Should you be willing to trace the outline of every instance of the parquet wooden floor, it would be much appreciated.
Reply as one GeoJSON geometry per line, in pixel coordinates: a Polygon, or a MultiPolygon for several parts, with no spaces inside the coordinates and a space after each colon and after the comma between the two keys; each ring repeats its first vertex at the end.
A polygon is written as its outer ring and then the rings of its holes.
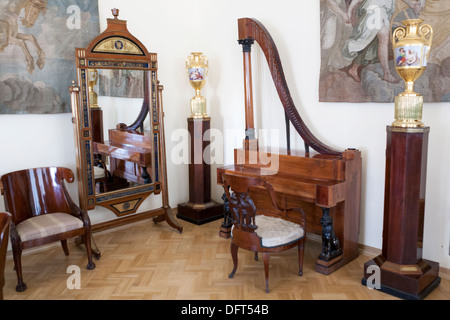
{"type": "MultiPolygon", "coordinates": [[[[270,262],[270,293],[265,293],[263,260],[254,261],[252,252],[239,250],[239,266],[234,279],[228,279],[228,274],[232,269],[232,263],[229,251],[229,241],[218,236],[221,220],[198,226],[182,221],[184,228],[182,235],[164,223],[154,224],[152,220],[146,220],[125,226],[100,232],[94,234],[95,240],[102,253],[101,260],[95,260],[97,267],[91,271],[85,269],[87,261],[83,247],[78,247],[73,243],[69,244],[70,254],[67,258],[59,245],[48,247],[43,251],[23,254],[23,275],[28,288],[23,294],[15,291],[16,277],[11,256],[6,262],[4,296],[5,300],[33,300],[37,299],[54,300],[154,299],[163,300],[234,300],[238,299],[249,300],[293,299],[322,300],[336,299],[351,300],[392,300],[397,298],[361,285],[363,264],[372,258],[366,255],[361,255],[349,264],[330,275],[323,275],[314,271],[314,262],[320,250],[320,242],[307,240],[305,253],[304,272],[302,278],[297,275],[297,252],[295,248],[278,254],[272,254],[270,262]],[[67,272],[67,268],[72,265],[80,266],[81,272],[81,289],[67,289],[67,280],[72,274],[67,272]]],[[[441,273],[442,283],[426,298],[432,300],[450,300],[450,275],[441,273]]]]}

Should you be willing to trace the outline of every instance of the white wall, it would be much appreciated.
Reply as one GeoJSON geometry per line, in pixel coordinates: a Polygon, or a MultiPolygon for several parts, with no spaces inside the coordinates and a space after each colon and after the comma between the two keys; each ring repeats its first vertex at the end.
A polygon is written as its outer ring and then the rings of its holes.
{"type": "MultiPolygon", "coordinates": [[[[193,51],[203,51],[211,61],[208,81],[201,93],[206,97],[212,127],[229,134],[224,136],[225,163],[232,162],[232,147],[241,146],[242,138],[229,135],[237,131],[243,133],[244,121],[243,77],[241,48],[237,43],[237,19],[243,17],[256,18],[264,24],[276,42],[292,97],[304,120],[317,137],[327,144],[339,149],[354,147],[362,150],[363,164],[362,204],[360,243],[381,249],[382,237],[386,128],[393,120],[394,104],[362,103],[318,103],[318,87],[320,63],[320,30],[319,1],[309,1],[306,8],[305,1],[281,0],[276,2],[268,0],[202,0],[190,1],[178,0],[152,1],[126,0],[99,0],[100,21],[102,30],[106,27],[106,18],[111,17],[110,8],[120,8],[120,18],[128,21],[128,30],[142,41],[149,51],[158,53],[159,78],[165,89],[163,93],[168,161],[169,200],[172,207],[188,199],[188,165],[175,165],[171,159],[171,152],[180,141],[170,139],[173,132],[178,139],[177,129],[187,129],[186,120],[190,113],[189,102],[194,93],[187,80],[184,68],[185,58],[193,51]]],[[[75,154],[73,148],[73,130],[69,114],[58,115],[34,115],[0,116],[0,132],[3,155],[0,159],[0,174],[22,168],[62,164],[75,170],[75,154]]],[[[449,245],[450,224],[449,220],[450,198],[446,193],[450,188],[450,149],[445,147],[450,141],[450,133],[445,124],[446,119],[450,119],[450,103],[431,103],[424,106],[423,122],[431,127],[429,146],[424,249],[424,258],[439,262],[441,267],[450,268],[449,245]]],[[[260,127],[284,128],[283,115],[262,54],[254,49],[253,66],[260,79],[254,79],[255,101],[263,110],[256,118],[260,127]]],[[[115,217],[104,209],[97,209],[89,212],[94,223],[115,217]]],[[[212,167],[213,197],[219,201],[222,190],[215,185],[215,166],[212,167]]],[[[153,199],[145,207],[156,207],[160,204],[153,199]]],[[[71,191],[77,200],[76,186],[71,186],[71,191]]]]}

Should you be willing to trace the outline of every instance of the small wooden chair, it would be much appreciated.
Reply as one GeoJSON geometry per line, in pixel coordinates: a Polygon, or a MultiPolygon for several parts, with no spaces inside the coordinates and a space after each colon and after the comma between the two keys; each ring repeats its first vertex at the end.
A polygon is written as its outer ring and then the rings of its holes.
{"type": "Polygon", "coordinates": [[[94,164],[93,168],[94,176],[94,182],[96,186],[96,192],[107,192],[107,183],[110,178],[110,174],[105,163],[102,159],[98,158],[99,159],[95,159],[96,155],[94,153],[94,164]]]}
{"type": "Polygon", "coordinates": [[[237,270],[238,258],[237,252],[239,247],[255,252],[255,259],[256,261],[258,252],[263,252],[266,287],[266,292],[269,292],[269,254],[272,252],[277,252],[289,249],[298,246],[299,270],[299,275],[303,275],[303,268],[304,246],[306,239],[306,222],[305,213],[299,208],[282,209],[278,206],[275,192],[273,186],[262,177],[246,177],[229,174],[224,174],[223,177],[225,192],[229,202],[229,206],[233,222],[231,241],[231,246],[230,246],[234,267],[228,278],[232,278],[237,270]],[[269,211],[261,211],[257,210],[253,201],[249,195],[250,188],[262,188],[266,190],[273,206],[273,210],[269,211]],[[300,218],[294,222],[287,219],[293,211],[297,212],[300,218]],[[232,185],[233,187],[233,193],[229,192],[232,185]]]}
{"type": "Polygon", "coordinates": [[[0,300],[3,300],[3,288],[5,283],[4,272],[8,242],[9,233],[11,217],[9,213],[0,212],[0,300]]]}
{"type": "Polygon", "coordinates": [[[22,250],[28,248],[37,246],[57,241],[61,241],[65,254],[69,255],[67,239],[81,236],[86,247],[88,259],[87,269],[91,270],[96,267],[92,260],[91,241],[91,225],[89,217],[86,211],[80,209],[72,200],[63,181],[71,183],[75,180],[71,169],[60,167],[46,167],[42,168],[29,169],[13,172],[3,175],[1,179],[6,211],[10,212],[12,216],[11,229],[11,242],[16,273],[19,282],[15,290],[21,292],[25,290],[27,285],[23,282],[21,260],[22,250]]]}

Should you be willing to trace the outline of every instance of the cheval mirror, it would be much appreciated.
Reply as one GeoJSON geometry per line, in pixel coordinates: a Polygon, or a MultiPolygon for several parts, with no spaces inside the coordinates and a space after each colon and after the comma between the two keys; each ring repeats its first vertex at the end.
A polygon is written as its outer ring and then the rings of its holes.
{"type": "Polygon", "coordinates": [[[135,214],[153,218],[155,222],[167,221],[170,226],[181,232],[183,228],[176,220],[169,205],[168,194],[162,99],[163,86],[159,84],[157,76],[157,54],[148,52],[142,43],[128,32],[126,21],[118,19],[119,9],[112,9],[114,19],[107,19],[107,29],[93,40],[86,49],[76,48],[77,85],[70,87],[75,138],[80,207],[86,210],[91,210],[98,206],[108,208],[119,217],[136,213],[144,200],[151,194],[162,194],[162,207],[157,209],[135,214]]]}

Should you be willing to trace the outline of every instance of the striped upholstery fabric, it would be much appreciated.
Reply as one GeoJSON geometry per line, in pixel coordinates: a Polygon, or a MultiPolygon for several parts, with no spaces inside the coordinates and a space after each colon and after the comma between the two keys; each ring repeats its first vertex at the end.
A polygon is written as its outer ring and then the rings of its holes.
{"type": "Polygon", "coordinates": [[[28,219],[20,223],[15,227],[20,237],[21,241],[27,241],[69,231],[83,227],[83,222],[79,219],[69,214],[65,213],[52,213],[38,216],[28,219]]]}

